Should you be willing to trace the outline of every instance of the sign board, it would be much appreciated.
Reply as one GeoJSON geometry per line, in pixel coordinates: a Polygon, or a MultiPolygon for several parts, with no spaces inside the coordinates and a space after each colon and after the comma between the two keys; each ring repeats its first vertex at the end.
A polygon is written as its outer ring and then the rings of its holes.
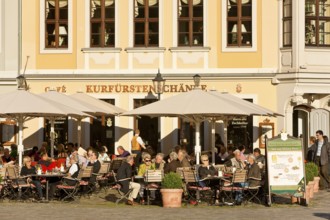
{"type": "Polygon", "coordinates": [[[289,137],[285,134],[281,134],[281,137],[277,137],[267,140],[266,146],[267,150],[267,166],[268,172],[269,192],[269,196],[272,194],[277,194],[288,195],[298,197],[303,197],[304,193],[305,185],[305,179],[303,149],[302,142],[300,139],[289,137]]]}

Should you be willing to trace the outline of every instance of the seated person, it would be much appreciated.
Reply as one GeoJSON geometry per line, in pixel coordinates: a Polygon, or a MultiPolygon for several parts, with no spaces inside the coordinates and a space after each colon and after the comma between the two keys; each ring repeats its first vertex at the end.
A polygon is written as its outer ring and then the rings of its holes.
{"type": "Polygon", "coordinates": [[[92,185],[93,184],[96,182],[96,178],[99,171],[101,167],[101,163],[100,162],[97,158],[98,158],[98,152],[94,151],[96,150],[91,150],[91,151],[88,164],[86,165],[89,166],[93,166],[92,172],[93,174],[90,179],[89,181],[92,185]]]}
{"type": "Polygon", "coordinates": [[[154,165],[155,163],[155,168],[158,170],[164,170],[165,162],[163,159],[164,158],[164,154],[162,153],[158,153],[153,161],[154,165]]]}
{"type": "MultiPolygon", "coordinates": [[[[147,170],[156,170],[155,165],[153,162],[152,164],[151,155],[147,153],[142,153],[142,164],[140,164],[138,171],[138,176],[145,176],[147,170]]],[[[142,183],[140,191],[140,195],[142,199],[142,203],[143,202],[144,194],[145,185],[143,184],[142,183]]],[[[151,191],[152,194],[151,195],[152,198],[155,198],[155,191],[151,191]]]]}
{"type": "Polygon", "coordinates": [[[121,158],[122,158],[126,157],[130,155],[131,154],[122,147],[124,146],[118,146],[117,149],[118,155],[116,155],[116,157],[121,158]]]}
{"type": "MultiPolygon", "coordinates": [[[[70,165],[69,170],[66,177],[75,178],[77,178],[79,173],[80,169],[78,162],[78,156],[76,154],[72,154],[74,155],[71,155],[70,160],[70,165]]],[[[70,181],[69,179],[65,179],[65,182],[69,185],[75,185],[76,183],[76,181],[70,181]]]]}
{"type": "Polygon", "coordinates": [[[234,157],[227,161],[225,164],[228,168],[228,166],[231,167],[235,167],[237,169],[244,169],[245,167],[245,165],[241,159],[241,154],[240,150],[237,149],[233,152],[234,156],[234,157]]]}
{"type": "Polygon", "coordinates": [[[117,172],[117,179],[120,185],[121,185],[121,189],[120,190],[124,193],[126,193],[130,190],[128,189],[133,189],[131,193],[129,195],[127,203],[129,205],[134,205],[139,204],[133,201],[136,199],[141,187],[141,185],[137,183],[131,181],[132,179],[132,166],[134,162],[134,160],[133,156],[128,156],[126,159],[126,161],[122,163],[117,172]]]}
{"type": "Polygon", "coordinates": [[[143,153],[142,156],[143,163],[141,164],[140,165],[138,171],[138,176],[144,176],[147,170],[155,170],[155,165],[153,162],[152,164],[151,155],[147,153],[143,153]]]}
{"type": "MultiPolygon", "coordinates": [[[[248,186],[252,187],[259,186],[261,181],[261,173],[259,167],[255,162],[256,159],[254,155],[253,154],[249,154],[247,158],[248,162],[248,166],[245,167],[248,169],[247,178],[247,182],[245,183],[239,183],[238,186],[243,187],[248,187],[248,186]]],[[[238,205],[240,205],[242,201],[242,191],[237,191],[236,194],[235,199],[235,203],[238,205]]]]}
{"type": "Polygon", "coordinates": [[[261,171],[258,165],[257,165],[255,156],[253,154],[249,154],[248,157],[248,164],[249,162],[248,168],[248,172],[247,176],[248,186],[253,187],[259,186],[261,181],[261,171]]]}
{"type": "Polygon", "coordinates": [[[108,151],[107,147],[106,146],[102,146],[102,149],[100,153],[99,154],[98,159],[102,165],[106,160],[107,162],[111,161],[107,153],[108,151]]]}
{"type": "Polygon", "coordinates": [[[173,172],[176,172],[177,168],[180,167],[180,163],[177,158],[178,158],[178,157],[177,153],[173,151],[169,155],[169,157],[168,162],[170,163],[165,164],[164,171],[165,175],[167,173],[173,172]]]}
{"type": "Polygon", "coordinates": [[[57,147],[57,151],[58,155],[57,153],[57,158],[66,158],[68,155],[66,152],[63,144],[58,144],[57,147]]]}
{"type": "Polygon", "coordinates": [[[178,153],[178,159],[180,163],[180,167],[191,167],[190,163],[188,159],[188,155],[186,151],[184,149],[180,149],[178,153]]]}
{"type": "MultiPolygon", "coordinates": [[[[215,176],[217,173],[216,169],[211,165],[209,163],[208,155],[204,155],[206,154],[202,155],[201,156],[201,160],[202,164],[198,169],[198,175],[200,180],[201,180],[207,177],[211,176],[215,176]]],[[[200,186],[205,187],[206,185],[205,181],[199,181],[200,186]]]]}
{"type": "Polygon", "coordinates": [[[5,148],[4,150],[4,154],[1,159],[2,159],[3,164],[9,163],[13,161],[13,162],[15,161],[13,157],[11,157],[10,152],[8,148],[5,148]]]}
{"type": "Polygon", "coordinates": [[[224,164],[226,160],[229,155],[227,151],[226,152],[226,147],[223,145],[221,145],[220,148],[220,153],[217,155],[219,156],[221,160],[219,164],[224,164]]]}
{"type": "Polygon", "coordinates": [[[255,162],[259,167],[260,169],[264,171],[265,167],[265,156],[261,154],[261,152],[259,148],[255,148],[253,151],[253,155],[255,156],[255,162]]]}
{"type": "Polygon", "coordinates": [[[34,146],[30,154],[28,155],[31,157],[32,161],[34,161],[38,162],[40,158],[40,156],[38,152],[38,147],[36,146],[34,146]]]}
{"type": "MultiPolygon", "coordinates": [[[[46,153],[45,151],[41,153],[41,158],[38,162],[38,164],[40,164],[43,172],[51,171],[56,167],[57,163],[51,158],[49,158],[47,152],[46,153]]],[[[60,182],[60,178],[58,177],[51,177],[53,178],[49,178],[48,183],[49,181],[49,201],[50,199],[51,201],[55,194],[56,187],[59,183],[60,182]]]]}
{"type": "Polygon", "coordinates": [[[52,171],[52,169],[56,167],[57,164],[56,163],[54,159],[50,158],[46,152],[42,152],[41,154],[41,158],[38,162],[38,164],[40,164],[42,168],[43,173],[44,172],[48,171],[52,171]]]}
{"type": "MultiPolygon", "coordinates": [[[[32,162],[31,158],[29,156],[25,156],[23,159],[23,165],[21,169],[21,176],[25,176],[32,175],[36,174],[36,170],[35,167],[31,166],[31,162],[32,162]]],[[[38,193],[39,198],[40,200],[44,200],[41,183],[40,184],[40,180],[36,179],[36,177],[32,177],[31,179],[29,178],[36,188],[38,193]]]]}

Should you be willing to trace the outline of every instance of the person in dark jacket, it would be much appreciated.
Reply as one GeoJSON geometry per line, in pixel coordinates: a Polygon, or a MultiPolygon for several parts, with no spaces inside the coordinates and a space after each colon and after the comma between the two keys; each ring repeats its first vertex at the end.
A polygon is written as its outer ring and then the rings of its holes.
{"type": "Polygon", "coordinates": [[[182,166],[178,160],[178,156],[176,152],[171,152],[169,156],[169,163],[166,163],[164,169],[164,173],[176,172],[177,168],[182,166]]]}
{"type": "MultiPolygon", "coordinates": [[[[26,155],[23,159],[23,165],[21,169],[21,176],[35,175],[36,174],[36,170],[35,167],[31,166],[31,157],[27,156],[26,155]]],[[[32,176],[31,181],[33,183],[37,190],[39,197],[40,200],[44,200],[41,183],[40,184],[40,180],[39,180],[32,176]]]]}
{"type": "Polygon", "coordinates": [[[132,191],[129,195],[127,203],[129,205],[135,205],[139,204],[133,201],[136,199],[141,187],[142,186],[138,183],[132,182],[132,167],[134,163],[134,159],[131,155],[126,158],[126,161],[122,163],[117,172],[117,180],[118,182],[121,186],[121,190],[123,193],[127,193],[131,188],[132,190],[132,191]]]}
{"type": "Polygon", "coordinates": [[[93,166],[92,173],[93,173],[89,181],[92,185],[93,184],[96,182],[96,178],[99,171],[101,167],[101,164],[99,160],[98,159],[98,152],[97,152],[94,150],[93,149],[90,158],[89,156],[89,161],[87,166],[93,166]]]}

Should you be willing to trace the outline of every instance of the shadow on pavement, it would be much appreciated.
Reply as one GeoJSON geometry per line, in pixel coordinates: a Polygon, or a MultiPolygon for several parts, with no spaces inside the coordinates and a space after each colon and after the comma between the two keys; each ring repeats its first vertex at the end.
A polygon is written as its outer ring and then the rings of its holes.
{"type": "Polygon", "coordinates": [[[314,213],[314,217],[315,216],[329,220],[330,220],[330,213],[314,213]]]}

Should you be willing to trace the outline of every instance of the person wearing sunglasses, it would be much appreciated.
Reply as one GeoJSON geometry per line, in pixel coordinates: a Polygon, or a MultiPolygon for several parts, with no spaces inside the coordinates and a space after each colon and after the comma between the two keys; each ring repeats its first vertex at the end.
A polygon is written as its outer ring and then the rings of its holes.
{"type": "Polygon", "coordinates": [[[147,153],[143,153],[145,154],[142,154],[142,158],[143,162],[144,163],[140,164],[138,171],[138,176],[144,176],[147,170],[155,170],[156,168],[154,163],[152,163],[151,156],[151,155],[147,153]]]}
{"type": "Polygon", "coordinates": [[[217,170],[213,166],[209,164],[209,160],[208,155],[204,155],[206,154],[202,155],[201,156],[201,160],[202,164],[201,165],[198,169],[199,178],[202,179],[203,179],[209,176],[215,176],[217,174],[217,170]]]}

